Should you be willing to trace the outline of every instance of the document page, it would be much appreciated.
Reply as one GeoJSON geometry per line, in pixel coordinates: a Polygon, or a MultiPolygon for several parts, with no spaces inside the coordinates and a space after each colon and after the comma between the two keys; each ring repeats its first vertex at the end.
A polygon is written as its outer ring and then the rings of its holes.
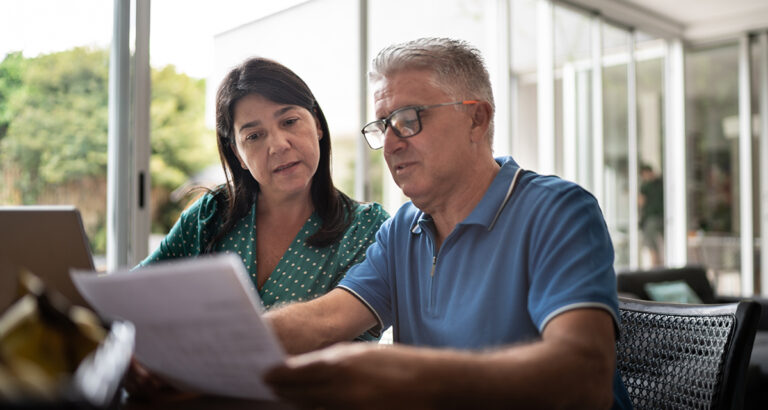
{"type": "Polygon", "coordinates": [[[99,275],[92,272],[71,271],[73,282],[87,301],[103,316],[112,319],[123,319],[132,322],[136,329],[135,357],[146,367],[182,389],[217,395],[257,399],[274,399],[272,392],[262,381],[262,374],[268,369],[283,362],[286,356],[272,331],[261,319],[262,303],[239,258],[233,255],[221,255],[161,263],[132,271],[128,270],[99,275]]]}

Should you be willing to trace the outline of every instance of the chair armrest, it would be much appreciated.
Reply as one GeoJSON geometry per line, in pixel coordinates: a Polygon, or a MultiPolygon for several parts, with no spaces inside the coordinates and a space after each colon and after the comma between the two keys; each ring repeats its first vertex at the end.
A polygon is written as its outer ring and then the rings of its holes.
{"type": "Polygon", "coordinates": [[[736,296],[717,296],[717,303],[733,303],[738,302],[742,300],[753,300],[759,303],[761,308],[760,318],[758,324],[758,331],[768,331],[768,298],[756,297],[743,298],[736,296]]]}

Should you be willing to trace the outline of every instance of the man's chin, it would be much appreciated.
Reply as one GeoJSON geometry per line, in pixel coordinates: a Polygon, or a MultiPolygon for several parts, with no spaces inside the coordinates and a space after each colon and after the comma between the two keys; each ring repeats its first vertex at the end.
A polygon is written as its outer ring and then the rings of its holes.
{"type": "Polygon", "coordinates": [[[413,204],[420,208],[419,204],[423,203],[424,197],[424,193],[418,190],[414,187],[407,185],[400,186],[403,195],[407,197],[413,204]]]}

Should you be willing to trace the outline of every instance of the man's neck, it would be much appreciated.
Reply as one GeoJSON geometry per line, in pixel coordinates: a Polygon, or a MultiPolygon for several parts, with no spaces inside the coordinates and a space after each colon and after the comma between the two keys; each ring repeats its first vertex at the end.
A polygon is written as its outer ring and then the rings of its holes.
{"type": "Polygon", "coordinates": [[[432,209],[424,210],[431,216],[436,229],[436,243],[438,249],[443,241],[453,230],[457,224],[466,219],[482,199],[500,169],[500,167],[491,156],[490,161],[485,161],[467,170],[465,181],[457,181],[456,189],[437,206],[432,209]]]}

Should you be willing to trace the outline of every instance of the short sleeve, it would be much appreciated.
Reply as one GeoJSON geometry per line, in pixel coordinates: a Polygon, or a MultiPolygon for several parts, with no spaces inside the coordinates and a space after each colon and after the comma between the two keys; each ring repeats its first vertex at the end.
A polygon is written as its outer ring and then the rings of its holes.
{"type": "Polygon", "coordinates": [[[364,261],[350,269],[345,278],[339,283],[339,287],[351,293],[372,311],[382,329],[385,329],[392,324],[393,319],[392,306],[392,288],[390,270],[390,262],[387,251],[391,228],[393,219],[389,219],[381,226],[376,235],[376,241],[366,250],[366,257],[364,261]]]}
{"type": "Polygon", "coordinates": [[[612,315],[618,328],[618,306],[615,273],[613,267],[614,254],[611,240],[600,209],[593,196],[578,186],[572,185],[565,189],[543,195],[532,205],[537,211],[530,227],[529,287],[528,308],[532,319],[541,332],[552,317],[571,309],[593,307],[605,310],[612,315]]]}

